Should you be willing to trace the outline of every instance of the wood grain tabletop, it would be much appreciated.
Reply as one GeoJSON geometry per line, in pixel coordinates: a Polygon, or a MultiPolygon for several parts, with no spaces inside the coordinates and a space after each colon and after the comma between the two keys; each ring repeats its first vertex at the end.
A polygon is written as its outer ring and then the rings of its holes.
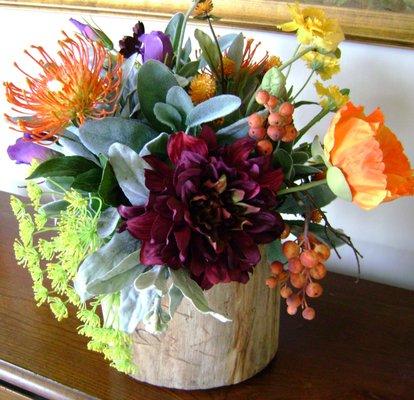
{"type": "Polygon", "coordinates": [[[0,192],[0,386],[4,385],[0,393],[0,398],[67,399],[140,400],[353,400],[414,400],[414,292],[366,281],[355,282],[353,278],[331,273],[324,281],[325,295],[314,303],[318,312],[316,321],[306,322],[298,317],[290,317],[282,310],[279,350],[275,359],[262,373],[244,383],[235,386],[205,391],[179,391],[156,387],[141,383],[110,368],[101,356],[86,349],[86,340],[76,334],[77,320],[72,317],[60,323],[55,320],[47,307],[37,308],[32,299],[31,285],[27,272],[16,266],[12,250],[12,245],[17,229],[8,204],[9,195],[0,192]],[[14,397],[2,397],[10,388],[19,393],[14,397]]]}

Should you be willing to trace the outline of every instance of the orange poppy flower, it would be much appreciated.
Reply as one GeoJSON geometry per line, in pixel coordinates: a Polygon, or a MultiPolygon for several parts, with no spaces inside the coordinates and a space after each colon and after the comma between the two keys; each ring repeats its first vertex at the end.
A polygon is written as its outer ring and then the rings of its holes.
{"type": "Polygon", "coordinates": [[[384,117],[380,109],[376,109],[372,114],[365,116],[363,107],[354,105],[348,101],[336,114],[324,139],[324,146],[326,155],[331,164],[339,168],[343,173],[348,183],[352,193],[353,201],[363,209],[371,209],[383,202],[390,201],[399,197],[414,195],[414,181],[413,170],[401,144],[395,135],[384,123],[384,117]]]}
{"type": "Polygon", "coordinates": [[[82,124],[87,118],[98,119],[113,114],[116,108],[121,83],[122,73],[121,65],[122,59],[120,55],[113,60],[101,43],[90,41],[78,35],[73,40],[65,34],[65,39],[58,42],[61,49],[58,53],[58,59],[53,59],[42,47],[32,46],[38,53],[37,57],[26,51],[41,69],[40,75],[34,77],[26,73],[16,64],[17,68],[26,75],[28,89],[22,89],[11,83],[5,83],[7,100],[14,106],[13,111],[20,113],[20,118],[5,117],[16,127],[14,129],[30,135],[32,141],[57,140],[57,136],[72,122],[78,125],[82,124]]]}

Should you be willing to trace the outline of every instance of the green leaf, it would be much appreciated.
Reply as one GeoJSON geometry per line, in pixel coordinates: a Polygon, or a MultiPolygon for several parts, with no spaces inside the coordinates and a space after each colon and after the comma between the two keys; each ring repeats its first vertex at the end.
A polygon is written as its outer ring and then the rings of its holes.
{"type": "Polygon", "coordinates": [[[267,245],[266,246],[266,250],[267,258],[269,262],[278,261],[283,263],[287,261],[287,260],[283,253],[282,248],[282,244],[280,239],[278,239],[267,245]]]}
{"type": "Polygon", "coordinates": [[[306,152],[300,151],[294,151],[292,154],[292,159],[294,164],[303,164],[307,162],[309,158],[309,156],[306,152]]]}
{"type": "Polygon", "coordinates": [[[175,86],[170,89],[167,94],[166,99],[167,104],[173,106],[181,115],[184,120],[185,120],[187,116],[194,108],[191,98],[185,90],[179,86],[175,86]]]}
{"type": "Polygon", "coordinates": [[[54,177],[76,177],[81,174],[87,172],[92,169],[96,169],[96,163],[83,157],[79,156],[65,156],[63,157],[53,158],[46,161],[39,165],[31,175],[27,179],[43,178],[54,177]]]}
{"type": "Polygon", "coordinates": [[[352,198],[352,193],[347,181],[344,175],[340,169],[336,167],[330,167],[327,171],[327,183],[329,187],[336,196],[346,201],[351,202],[353,197],[352,198]]]}
{"type": "Polygon", "coordinates": [[[185,124],[189,127],[194,127],[202,125],[204,123],[210,122],[228,115],[240,108],[241,104],[241,100],[237,96],[231,95],[221,95],[212,98],[198,105],[189,113],[185,124]]]}
{"type": "Polygon", "coordinates": [[[151,141],[146,144],[139,154],[140,158],[150,154],[157,155],[161,157],[166,155],[167,145],[170,135],[164,132],[162,133],[161,133],[155,138],[151,141]]]}
{"type": "Polygon", "coordinates": [[[154,105],[159,102],[165,103],[167,94],[169,89],[174,86],[179,86],[176,78],[169,68],[161,62],[153,60],[150,60],[143,64],[138,73],[138,93],[142,111],[144,115],[150,123],[156,130],[161,131],[168,130],[168,127],[158,121],[154,113],[154,105]]]}
{"type": "Polygon", "coordinates": [[[326,156],[323,148],[320,142],[320,139],[318,135],[316,135],[312,143],[311,148],[311,153],[313,158],[317,160],[317,159],[321,159],[325,164],[326,166],[330,166],[330,164],[326,156]]]}
{"type": "MultiPolygon", "coordinates": [[[[194,35],[199,44],[202,51],[202,57],[213,72],[216,72],[219,65],[220,59],[220,55],[218,49],[216,45],[213,41],[207,34],[197,28],[194,35]]],[[[200,69],[202,66],[200,63],[200,69]]]]}
{"type": "Polygon", "coordinates": [[[177,310],[182,301],[184,297],[180,289],[178,289],[175,285],[171,285],[171,286],[168,293],[169,297],[169,307],[168,309],[170,317],[172,318],[177,310]]]}
{"type": "Polygon", "coordinates": [[[106,204],[115,206],[119,205],[119,201],[122,197],[117,180],[112,167],[110,163],[106,162],[104,165],[102,176],[99,186],[98,190],[98,194],[100,197],[106,204]]]}
{"type": "Polygon", "coordinates": [[[300,176],[307,176],[319,173],[321,172],[321,170],[312,166],[302,165],[294,165],[294,169],[295,177],[300,176]]]}
{"type": "Polygon", "coordinates": [[[108,151],[111,145],[115,143],[121,143],[139,152],[146,142],[155,137],[156,133],[146,125],[136,120],[117,117],[110,117],[98,120],[88,120],[79,129],[80,135],[80,139],[85,146],[93,153],[97,155],[101,154],[108,155],[108,151]]]}
{"type": "Polygon", "coordinates": [[[72,184],[72,188],[90,193],[97,192],[99,187],[102,175],[102,168],[93,168],[88,171],[78,175],[77,176],[72,184]]]}
{"type": "Polygon", "coordinates": [[[319,208],[322,208],[328,205],[333,201],[337,198],[336,197],[334,193],[330,190],[327,184],[325,184],[313,188],[307,191],[307,192],[314,200],[314,201],[319,208]]]}
{"type": "Polygon", "coordinates": [[[117,226],[120,219],[120,216],[116,207],[110,207],[103,211],[100,216],[97,225],[97,231],[98,235],[102,238],[106,238],[110,236],[115,230],[117,226]]]}
{"type": "Polygon", "coordinates": [[[170,37],[174,52],[175,53],[178,51],[180,34],[181,34],[183,26],[184,20],[184,14],[180,12],[181,13],[176,13],[170,20],[166,28],[165,33],[170,37]]]}
{"type": "Polygon", "coordinates": [[[239,33],[236,37],[229,48],[228,53],[228,57],[235,62],[236,72],[237,74],[240,70],[243,58],[244,50],[244,37],[243,33],[239,33]]]}
{"type": "Polygon", "coordinates": [[[209,307],[207,300],[202,290],[198,284],[191,278],[187,270],[181,269],[175,270],[170,268],[170,273],[174,284],[182,293],[193,305],[199,312],[210,315],[222,322],[229,322],[230,320],[222,315],[215,312],[209,307]]]}
{"type": "Polygon", "coordinates": [[[142,205],[146,203],[148,199],[149,191],[145,184],[145,180],[144,169],[150,169],[150,166],[134,151],[128,147],[119,143],[114,143],[109,150],[109,160],[113,168],[115,175],[120,186],[125,195],[133,205],[142,205]]]}
{"type": "Polygon", "coordinates": [[[291,155],[285,150],[281,148],[279,148],[274,154],[273,159],[282,169],[287,180],[288,178],[289,180],[294,171],[293,168],[293,161],[291,155]]]}
{"type": "Polygon", "coordinates": [[[178,72],[181,76],[188,78],[190,78],[196,75],[200,67],[200,60],[195,60],[197,61],[191,61],[181,66],[178,72]]]}
{"type": "Polygon", "coordinates": [[[149,269],[138,276],[134,283],[135,287],[137,291],[149,289],[155,289],[160,296],[166,294],[167,290],[167,280],[169,276],[167,268],[163,266],[159,265],[155,265],[149,269]]]}
{"type": "Polygon", "coordinates": [[[64,148],[68,150],[74,155],[81,156],[90,160],[97,163],[96,158],[93,153],[88,150],[81,142],[78,136],[74,133],[68,130],[64,130],[64,136],[59,137],[59,142],[64,148]]]}
{"type": "Polygon", "coordinates": [[[84,302],[96,295],[116,292],[120,290],[124,287],[129,286],[144,269],[144,267],[139,265],[139,241],[134,239],[127,231],[119,234],[115,234],[111,240],[97,251],[86,258],[79,268],[78,272],[74,280],[74,287],[77,293],[84,302]],[[128,271],[129,274],[125,275],[128,271]]]}
{"type": "Polygon", "coordinates": [[[69,205],[68,201],[62,200],[58,200],[46,204],[40,207],[39,212],[43,212],[50,218],[55,218],[59,217],[61,212],[66,210],[69,205]]]}
{"type": "Polygon", "coordinates": [[[263,78],[261,86],[262,89],[267,91],[271,94],[279,98],[283,98],[286,94],[286,81],[285,77],[281,71],[278,68],[274,67],[267,72],[263,78]]]}
{"type": "Polygon", "coordinates": [[[182,117],[175,107],[169,104],[163,103],[156,103],[154,107],[154,114],[159,121],[170,128],[173,133],[182,129],[182,117]]]}
{"type": "MultiPolygon", "coordinates": [[[[218,43],[222,53],[226,51],[232,44],[237,37],[239,35],[232,33],[231,34],[227,34],[223,36],[218,37],[218,43]]],[[[200,69],[204,69],[208,65],[208,60],[205,59],[203,55],[200,59],[200,69]]],[[[218,57],[217,64],[217,71],[219,70],[220,62],[220,57],[216,43],[212,41],[213,44],[218,57]]],[[[212,40],[208,37],[210,36],[206,35],[208,39],[212,40]]]]}

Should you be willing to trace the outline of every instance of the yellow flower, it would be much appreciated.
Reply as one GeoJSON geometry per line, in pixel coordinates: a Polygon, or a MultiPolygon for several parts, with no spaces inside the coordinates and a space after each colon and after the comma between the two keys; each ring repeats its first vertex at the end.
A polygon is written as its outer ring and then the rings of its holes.
{"type": "Polygon", "coordinates": [[[196,105],[207,100],[213,97],[216,93],[217,87],[215,79],[211,75],[207,73],[202,73],[194,77],[190,84],[189,94],[192,100],[196,105]]]}
{"type": "Polygon", "coordinates": [[[308,67],[316,72],[323,80],[327,80],[340,71],[340,63],[338,58],[333,55],[324,55],[314,51],[312,51],[305,54],[303,58],[306,62],[308,67]]]}
{"type": "Polygon", "coordinates": [[[224,76],[226,77],[230,77],[234,75],[236,71],[236,67],[235,63],[229,56],[225,55],[223,57],[223,64],[224,76]]]}
{"type": "Polygon", "coordinates": [[[344,40],[344,35],[337,20],[327,18],[324,11],[320,9],[312,7],[301,9],[297,3],[292,5],[288,5],[292,17],[292,21],[279,25],[278,28],[286,32],[292,32],[296,31],[298,41],[305,45],[314,46],[325,51],[330,52],[335,51],[340,42],[344,40]]]}
{"type": "Polygon", "coordinates": [[[197,17],[204,17],[210,14],[211,14],[212,11],[214,6],[212,0],[203,0],[199,2],[194,11],[194,16],[197,17]]]}
{"type": "Polygon", "coordinates": [[[282,63],[281,59],[277,56],[275,56],[273,55],[268,58],[265,64],[264,71],[265,72],[266,72],[272,68],[275,67],[279,67],[282,63]]]}
{"type": "Polygon", "coordinates": [[[321,99],[320,103],[323,108],[328,109],[336,110],[340,108],[346,104],[349,100],[349,96],[342,93],[337,85],[331,85],[327,87],[323,86],[318,80],[315,84],[316,91],[321,99]]]}

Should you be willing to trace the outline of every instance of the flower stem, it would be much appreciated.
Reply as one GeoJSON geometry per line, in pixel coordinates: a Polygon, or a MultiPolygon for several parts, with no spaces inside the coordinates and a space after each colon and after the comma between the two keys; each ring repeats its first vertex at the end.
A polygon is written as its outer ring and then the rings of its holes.
{"type": "Polygon", "coordinates": [[[310,81],[312,77],[313,76],[315,71],[313,70],[310,74],[305,82],[301,88],[295,95],[292,99],[292,102],[297,98],[300,93],[304,90],[310,81]]]}
{"type": "Polygon", "coordinates": [[[288,67],[296,61],[302,57],[306,54],[311,51],[313,51],[316,49],[313,47],[308,47],[310,48],[305,48],[305,49],[301,51],[296,53],[293,57],[281,65],[279,68],[280,71],[288,67]]]}
{"type": "Polygon", "coordinates": [[[295,141],[296,144],[312,127],[330,112],[330,110],[328,109],[322,109],[312,120],[299,131],[299,134],[295,141]]]}
{"type": "Polygon", "coordinates": [[[281,190],[276,194],[280,196],[296,192],[305,191],[324,184],[326,183],[326,179],[323,179],[305,184],[292,187],[281,190]]]}
{"type": "Polygon", "coordinates": [[[178,50],[175,68],[175,72],[178,73],[178,69],[180,68],[181,64],[181,59],[183,47],[183,43],[187,24],[190,17],[196,7],[201,0],[193,0],[193,3],[185,15],[180,34],[178,46],[178,50]]]}
{"type": "MultiPolygon", "coordinates": [[[[290,74],[291,70],[292,64],[290,64],[286,75],[286,80],[290,74]]],[[[295,56],[299,50],[301,45],[299,44],[296,48],[294,52],[293,56],[295,56]]]]}
{"type": "Polygon", "coordinates": [[[218,41],[218,39],[213,27],[212,24],[210,16],[208,16],[207,19],[208,23],[214,39],[216,45],[219,53],[219,57],[221,70],[221,81],[222,91],[224,94],[226,90],[225,86],[224,67],[223,57],[220,45],[218,41]]]}

